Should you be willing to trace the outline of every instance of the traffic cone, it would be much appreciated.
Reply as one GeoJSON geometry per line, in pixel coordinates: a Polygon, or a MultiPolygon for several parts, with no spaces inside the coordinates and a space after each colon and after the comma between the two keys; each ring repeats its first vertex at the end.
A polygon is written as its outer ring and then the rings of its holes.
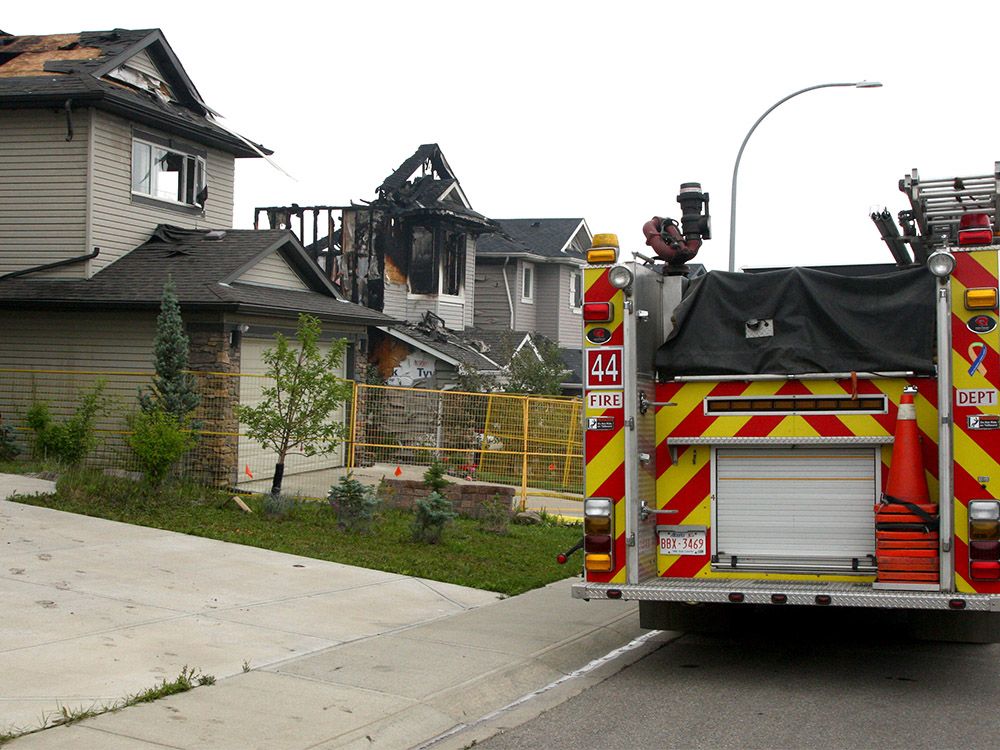
{"type": "Polygon", "coordinates": [[[937,506],[931,503],[923,464],[914,399],[917,389],[908,385],[903,392],[897,416],[891,465],[882,499],[875,509],[877,577],[878,582],[904,584],[929,583],[936,580],[939,561],[937,523],[937,506]]]}
{"type": "Polygon", "coordinates": [[[928,487],[925,475],[916,418],[916,410],[914,399],[917,389],[913,385],[904,388],[898,412],[891,463],[884,495],[916,504],[926,504],[930,502],[928,487]]]}

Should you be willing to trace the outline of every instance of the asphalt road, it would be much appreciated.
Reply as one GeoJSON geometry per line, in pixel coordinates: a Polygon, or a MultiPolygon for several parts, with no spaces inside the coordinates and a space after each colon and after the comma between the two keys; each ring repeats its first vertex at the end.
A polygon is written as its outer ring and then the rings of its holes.
{"type": "Polygon", "coordinates": [[[663,750],[671,748],[845,748],[968,749],[996,747],[1000,730],[1000,646],[907,641],[872,632],[820,633],[792,622],[766,633],[740,637],[683,635],[610,678],[533,720],[477,745],[487,750],[551,748],[593,749],[644,748],[663,750]]]}

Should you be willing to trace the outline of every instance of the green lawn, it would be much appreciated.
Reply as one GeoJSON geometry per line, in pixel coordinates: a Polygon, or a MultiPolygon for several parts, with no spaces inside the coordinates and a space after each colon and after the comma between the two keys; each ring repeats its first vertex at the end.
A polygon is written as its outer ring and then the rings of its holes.
{"type": "Polygon", "coordinates": [[[175,486],[160,492],[151,492],[134,482],[93,472],[73,472],[62,476],[53,495],[15,498],[20,502],[145,526],[153,527],[310,557],[442,581],[514,595],[578,573],[580,557],[575,555],[567,565],[557,565],[555,555],[575,544],[582,532],[580,527],[547,523],[537,526],[510,526],[507,536],[481,530],[477,521],[459,518],[448,526],[439,545],[428,545],[411,541],[412,513],[381,509],[369,535],[344,532],[338,528],[336,514],[325,501],[297,503],[284,518],[267,518],[262,513],[262,497],[246,499],[255,513],[247,514],[239,510],[229,494],[192,486],[175,486]]]}

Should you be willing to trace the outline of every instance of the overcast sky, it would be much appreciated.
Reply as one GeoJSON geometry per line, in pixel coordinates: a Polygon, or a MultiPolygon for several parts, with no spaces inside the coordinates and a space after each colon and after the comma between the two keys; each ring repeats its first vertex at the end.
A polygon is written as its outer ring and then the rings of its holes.
{"type": "Polygon", "coordinates": [[[372,198],[381,180],[422,143],[438,142],[475,209],[493,218],[584,217],[593,232],[616,232],[626,250],[643,249],[642,224],[655,214],[681,218],[675,199],[680,182],[698,180],[711,195],[714,236],[697,257],[711,269],[728,264],[730,189],[734,159],[745,133],[770,104],[813,83],[867,80],[883,81],[882,89],[835,88],[809,92],[784,103],[765,119],[748,143],[739,174],[737,266],[892,261],[868,216],[873,207],[897,211],[908,206],[896,183],[915,166],[925,178],[989,174],[1000,155],[1000,114],[994,46],[1000,3],[972,0],[957,4],[921,2],[527,2],[422,2],[214,3],[58,2],[8,4],[0,16],[0,29],[13,34],[49,34],[113,28],[161,28],[209,106],[226,116],[226,124],[271,149],[292,180],[258,159],[237,162],[235,226],[251,226],[254,205],[333,204],[372,198]]]}

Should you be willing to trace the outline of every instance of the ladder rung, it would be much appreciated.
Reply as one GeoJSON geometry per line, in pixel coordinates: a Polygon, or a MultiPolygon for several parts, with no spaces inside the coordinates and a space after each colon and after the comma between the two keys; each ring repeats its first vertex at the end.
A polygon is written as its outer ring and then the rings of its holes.
{"type": "Polygon", "coordinates": [[[920,196],[922,200],[929,201],[938,201],[961,197],[976,197],[985,200],[990,200],[993,196],[992,192],[980,190],[965,190],[961,191],[934,193],[925,193],[920,196]]]}
{"type": "Polygon", "coordinates": [[[992,215],[994,211],[993,207],[976,207],[976,210],[951,210],[943,209],[929,210],[925,211],[925,215],[929,218],[942,217],[950,217],[952,216],[959,217],[964,214],[983,214],[992,215]]]}

